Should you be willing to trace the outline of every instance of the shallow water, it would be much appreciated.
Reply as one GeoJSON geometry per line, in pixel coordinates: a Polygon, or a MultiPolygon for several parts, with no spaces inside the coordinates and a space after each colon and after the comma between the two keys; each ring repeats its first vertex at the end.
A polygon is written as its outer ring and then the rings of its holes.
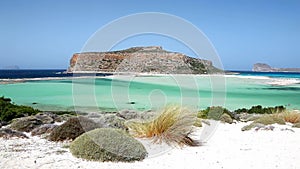
{"type": "Polygon", "coordinates": [[[232,110],[243,107],[249,108],[254,105],[272,106],[283,105],[290,109],[300,109],[300,85],[296,84],[281,86],[277,86],[266,84],[270,81],[274,81],[274,79],[268,78],[255,79],[236,76],[224,77],[202,76],[150,76],[146,77],[124,76],[115,78],[107,77],[93,79],[93,78],[68,79],[60,80],[29,81],[24,83],[6,84],[0,85],[0,95],[11,98],[17,104],[22,104],[32,106],[44,110],[68,110],[93,111],[125,109],[134,109],[145,110],[158,108],[167,104],[174,103],[181,104],[199,109],[203,109],[209,106],[213,106],[221,105],[232,110]]]}

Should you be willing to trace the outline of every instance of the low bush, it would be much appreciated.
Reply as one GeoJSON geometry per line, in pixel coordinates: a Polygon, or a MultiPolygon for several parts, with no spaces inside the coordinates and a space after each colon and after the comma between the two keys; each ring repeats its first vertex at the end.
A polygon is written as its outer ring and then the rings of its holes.
{"type": "Polygon", "coordinates": [[[221,122],[226,123],[232,124],[233,122],[233,118],[232,120],[231,116],[226,113],[225,113],[221,115],[220,120],[221,122]]]}
{"type": "Polygon", "coordinates": [[[31,107],[26,106],[22,106],[16,105],[11,103],[11,99],[3,97],[0,97],[0,121],[4,121],[9,122],[13,119],[23,117],[38,114],[36,113],[40,112],[40,111],[31,107]]]}
{"type": "Polygon", "coordinates": [[[196,127],[202,127],[202,120],[199,118],[198,117],[193,125],[196,127]]]}
{"type": "Polygon", "coordinates": [[[146,138],[151,138],[157,143],[165,142],[170,145],[174,145],[175,144],[180,146],[184,145],[193,146],[199,146],[200,144],[199,142],[189,137],[192,132],[192,128],[195,123],[196,119],[196,115],[189,110],[185,108],[178,106],[167,106],[159,113],[158,117],[150,121],[146,122],[130,121],[126,123],[131,132],[137,137],[146,138]]]}
{"type": "Polygon", "coordinates": [[[225,108],[218,106],[214,106],[212,107],[208,107],[207,109],[199,111],[197,115],[197,117],[203,119],[207,119],[220,120],[221,115],[224,114],[228,114],[231,118],[231,114],[229,110],[225,108]]]}
{"type": "Polygon", "coordinates": [[[125,132],[119,129],[107,128],[103,128],[99,129],[96,129],[83,134],[74,140],[70,145],[70,150],[72,154],[76,157],[96,161],[102,161],[100,162],[109,161],[117,162],[120,161],[125,162],[140,161],[144,159],[148,154],[144,146],[125,132]]]}
{"type": "Polygon", "coordinates": [[[275,123],[279,124],[284,125],[285,123],[284,119],[279,115],[277,114],[273,114],[275,115],[264,115],[255,120],[254,123],[258,123],[266,125],[277,124],[275,123]]]}
{"type": "Polygon", "coordinates": [[[49,140],[54,141],[74,140],[75,138],[79,136],[85,132],[101,127],[98,123],[96,123],[92,120],[82,116],[78,116],[80,117],[73,117],[61,125],[55,128],[54,129],[50,134],[49,136],[49,140]]]}
{"type": "Polygon", "coordinates": [[[234,112],[239,113],[237,114],[241,113],[258,114],[271,114],[284,112],[287,109],[283,106],[267,107],[263,107],[260,105],[256,105],[258,106],[253,106],[249,109],[243,108],[235,110],[234,112]]]}

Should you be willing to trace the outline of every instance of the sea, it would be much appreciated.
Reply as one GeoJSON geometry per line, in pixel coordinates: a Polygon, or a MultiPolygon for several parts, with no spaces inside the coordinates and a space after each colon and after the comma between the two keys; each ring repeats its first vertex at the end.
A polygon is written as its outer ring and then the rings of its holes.
{"type": "Polygon", "coordinates": [[[211,106],[222,106],[232,110],[240,108],[249,108],[256,105],[268,106],[278,106],[282,105],[290,109],[295,109],[300,110],[300,73],[274,72],[229,71],[233,73],[226,75],[125,75],[120,76],[109,74],[83,74],[79,75],[69,74],[64,70],[59,69],[57,70],[0,70],[0,96],[9,97],[15,104],[31,106],[38,109],[46,111],[86,111],[90,112],[109,111],[114,111],[126,109],[133,109],[145,111],[159,108],[171,104],[179,104],[197,109],[204,109],[211,106]]]}

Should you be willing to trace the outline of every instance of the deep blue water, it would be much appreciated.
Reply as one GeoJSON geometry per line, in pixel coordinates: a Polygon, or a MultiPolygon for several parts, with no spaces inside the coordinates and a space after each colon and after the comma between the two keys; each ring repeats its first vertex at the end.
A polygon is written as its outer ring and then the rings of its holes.
{"type": "MultiPolygon", "coordinates": [[[[30,78],[43,78],[50,77],[48,78],[55,77],[70,77],[74,75],[71,73],[65,73],[66,70],[62,69],[41,70],[31,70],[27,69],[25,70],[0,70],[0,79],[11,79],[30,78]]],[[[108,75],[110,74],[96,74],[98,76],[103,76],[108,75]]],[[[91,75],[94,76],[95,74],[81,74],[85,76],[91,75]]],[[[76,76],[79,76],[77,73],[76,76]]]]}
{"type": "MultiPolygon", "coordinates": [[[[28,78],[35,78],[54,77],[70,77],[74,75],[71,73],[63,73],[67,70],[61,69],[41,70],[30,70],[26,69],[28,70],[0,70],[0,79],[9,79],[28,78]]],[[[300,80],[300,73],[288,72],[261,72],[243,71],[230,71],[232,72],[240,74],[238,75],[247,76],[264,76],[276,78],[299,78],[300,80]]],[[[111,74],[96,74],[98,76],[102,76],[109,75],[111,74]]],[[[87,76],[90,74],[83,74],[81,75],[87,76]]],[[[95,74],[91,74],[89,75],[94,76],[95,74]]],[[[76,76],[78,76],[77,73],[76,76]]]]}

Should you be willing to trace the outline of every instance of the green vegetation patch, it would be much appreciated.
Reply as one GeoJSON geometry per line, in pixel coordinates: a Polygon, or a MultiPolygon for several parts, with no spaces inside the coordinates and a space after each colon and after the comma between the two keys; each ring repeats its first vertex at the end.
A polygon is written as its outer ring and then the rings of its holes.
{"type": "Polygon", "coordinates": [[[3,97],[0,97],[0,121],[4,121],[9,122],[14,119],[16,118],[25,117],[27,116],[34,115],[40,112],[40,111],[31,107],[27,106],[22,106],[16,105],[11,103],[11,99],[7,98],[3,97]]]}
{"type": "Polygon", "coordinates": [[[277,124],[275,123],[283,125],[285,124],[285,120],[281,117],[277,115],[264,115],[254,121],[254,123],[258,123],[266,125],[277,124]]]}
{"type": "Polygon", "coordinates": [[[99,128],[101,129],[96,129],[88,132],[80,136],[73,141],[70,146],[70,150],[72,154],[76,157],[96,161],[102,161],[100,162],[109,161],[117,162],[120,161],[125,162],[140,161],[144,159],[148,154],[144,146],[140,142],[136,140],[125,132],[119,129],[105,128],[99,128]]]}
{"type": "Polygon", "coordinates": [[[244,108],[235,110],[234,112],[239,113],[237,114],[241,113],[256,114],[271,114],[284,112],[287,109],[283,106],[267,107],[263,107],[260,105],[256,105],[258,106],[253,106],[249,109],[244,108]]]}
{"type": "Polygon", "coordinates": [[[228,114],[232,119],[230,111],[225,108],[218,106],[215,107],[208,107],[207,109],[199,111],[197,115],[197,117],[203,119],[207,119],[220,120],[220,119],[223,114],[228,114]]]}

